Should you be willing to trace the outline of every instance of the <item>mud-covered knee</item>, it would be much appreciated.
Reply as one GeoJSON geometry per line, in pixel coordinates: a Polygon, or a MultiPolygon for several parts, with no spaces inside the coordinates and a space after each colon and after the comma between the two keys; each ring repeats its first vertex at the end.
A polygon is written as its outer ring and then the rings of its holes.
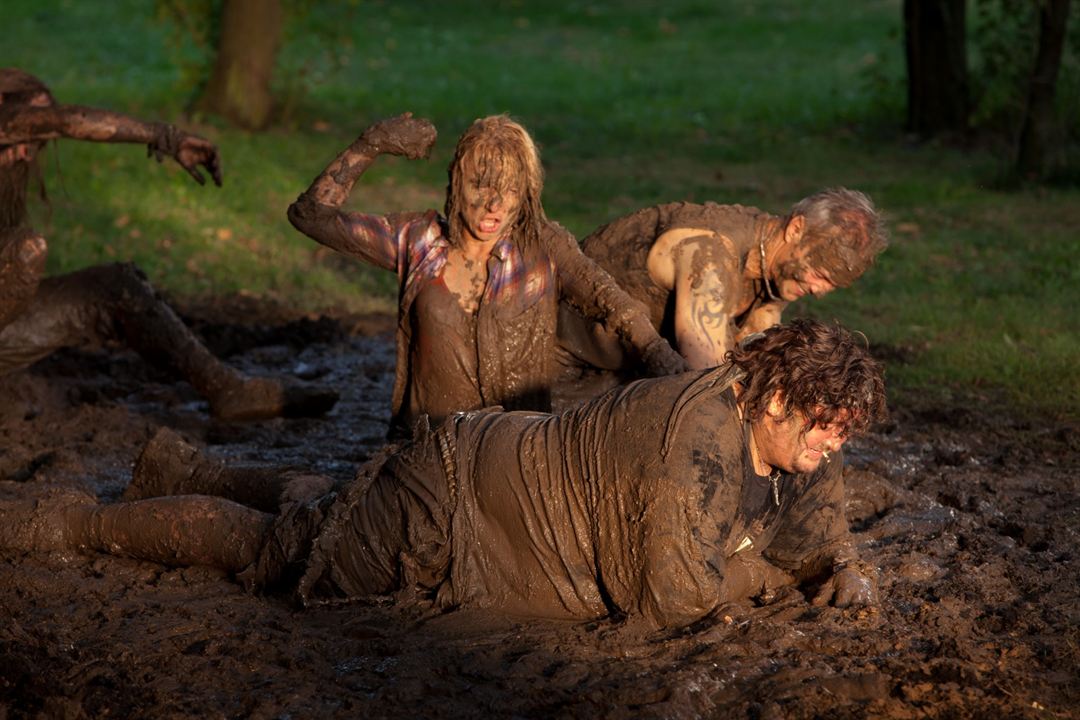
{"type": "Polygon", "coordinates": [[[119,262],[100,267],[102,272],[98,274],[98,284],[101,292],[109,299],[114,302],[123,303],[126,307],[137,308],[149,305],[160,301],[144,272],[132,262],[119,262]]]}

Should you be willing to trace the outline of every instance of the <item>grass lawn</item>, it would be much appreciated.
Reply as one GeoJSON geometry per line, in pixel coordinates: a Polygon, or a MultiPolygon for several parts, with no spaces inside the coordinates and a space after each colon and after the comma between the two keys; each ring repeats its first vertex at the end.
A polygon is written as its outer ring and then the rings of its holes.
{"type": "MultiPolygon", "coordinates": [[[[1080,188],[1046,187],[1004,192],[994,182],[1007,160],[1000,151],[912,145],[902,137],[904,94],[899,0],[725,2],[694,0],[604,2],[372,2],[304,3],[309,9],[292,15],[276,78],[285,114],[276,128],[261,134],[242,133],[197,117],[186,123],[221,147],[227,182],[222,190],[198,187],[175,165],[154,166],[141,148],[60,141],[46,154],[43,171],[51,203],[35,208],[35,223],[50,237],[52,273],[113,260],[135,260],[159,286],[181,301],[213,294],[242,293],[275,299],[314,313],[393,308],[394,278],[329,254],[288,226],[284,209],[338,151],[374,119],[406,110],[431,118],[442,133],[430,162],[381,159],[354,192],[354,206],[371,212],[441,207],[454,139],[475,116],[508,111],[531,129],[542,146],[548,173],[546,211],[580,236],[622,213],[654,203],[683,199],[751,204],[779,213],[813,190],[841,184],[868,192],[889,215],[894,244],[856,287],[796,306],[799,312],[840,320],[865,334],[888,355],[891,393],[977,401],[1004,400],[1032,413],[1080,417],[1079,263],[1080,188]]],[[[17,65],[45,79],[60,102],[108,107],[147,119],[179,119],[191,90],[190,67],[202,57],[193,45],[179,46],[148,2],[83,3],[59,0],[9,0],[0,65],[17,65]]]]}

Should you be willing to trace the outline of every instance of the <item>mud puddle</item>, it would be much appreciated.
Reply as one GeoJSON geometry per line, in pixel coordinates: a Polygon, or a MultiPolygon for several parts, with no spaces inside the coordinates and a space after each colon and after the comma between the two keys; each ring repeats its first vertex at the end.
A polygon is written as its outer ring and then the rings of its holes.
{"type": "MultiPolygon", "coordinates": [[[[795,590],[764,607],[740,606],[716,622],[674,633],[655,633],[630,622],[556,623],[470,612],[438,613],[422,601],[403,597],[297,610],[281,598],[248,596],[224,574],[200,568],[178,570],[122,559],[55,554],[0,557],[0,718],[197,717],[633,717],[861,718],[1080,717],[1080,479],[1080,430],[1069,424],[1032,425],[968,408],[894,408],[893,425],[854,443],[849,456],[849,515],[866,558],[881,569],[882,606],[873,610],[815,609],[795,590]]],[[[292,373],[338,386],[343,398],[327,418],[232,425],[210,421],[204,404],[187,385],[157,373],[132,354],[66,352],[0,382],[0,479],[7,483],[79,485],[109,502],[125,487],[136,452],[160,425],[171,426],[213,454],[254,462],[278,462],[309,467],[343,480],[379,445],[387,427],[394,358],[390,318],[291,320],[257,307],[244,309],[258,323],[241,326],[219,320],[239,314],[208,311],[192,319],[213,349],[249,373],[292,373]]]]}

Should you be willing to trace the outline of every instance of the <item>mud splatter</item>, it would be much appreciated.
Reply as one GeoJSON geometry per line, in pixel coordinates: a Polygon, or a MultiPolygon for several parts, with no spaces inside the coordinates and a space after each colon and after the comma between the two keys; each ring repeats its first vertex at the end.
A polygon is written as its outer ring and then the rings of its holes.
{"type": "MultiPolygon", "coordinates": [[[[881,569],[881,606],[875,610],[815,609],[801,592],[785,592],[764,607],[736,606],[716,622],[673,633],[654,633],[629,622],[559,623],[470,612],[441,613],[425,602],[404,596],[297,611],[282,598],[249,596],[224,573],[198,568],[179,570],[119,558],[57,554],[0,557],[0,715],[59,717],[353,716],[409,713],[437,717],[546,716],[815,718],[820,717],[1080,717],[1080,575],[1079,428],[1072,424],[1022,422],[968,407],[895,407],[892,427],[849,444],[848,512],[864,557],[881,569]]],[[[251,374],[297,372],[341,388],[343,397],[328,417],[239,425],[214,422],[192,388],[148,366],[134,353],[60,353],[23,372],[0,379],[0,477],[8,483],[86,487],[106,501],[116,498],[128,480],[136,452],[161,424],[173,427],[214,454],[242,461],[301,465],[342,480],[379,444],[388,427],[394,356],[392,317],[285,321],[271,310],[206,307],[193,321],[215,353],[251,374]],[[260,324],[238,326],[206,317],[258,317],[260,324]]]]}

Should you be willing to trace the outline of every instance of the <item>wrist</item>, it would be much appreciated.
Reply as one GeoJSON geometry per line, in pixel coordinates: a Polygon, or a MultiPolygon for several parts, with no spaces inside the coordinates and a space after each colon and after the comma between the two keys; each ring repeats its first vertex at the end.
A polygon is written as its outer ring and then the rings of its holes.
{"type": "Polygon", "coordinates": [[[348,147],[348,153],[360,155],[371,158],[381,154],[383,152],[377,140],[371,140],[366,135],[362,135],[348,147]]]}
{"type": "Polygon", "coordinates": [[[152,151],[160,155],[175,157],[179,151],[183,136],[183,132],[170,123],[156,122],[151,124],[152,134],[149,146],[152,151]]]}
{"type": "Polygon", "coordinates": [[[725,568],[723,584],[725,598],[732,601],[754,597],[762,591],[763,584],[762,579],[753,562],[749,562],[736,555],[728,559],[725,568]]]}

